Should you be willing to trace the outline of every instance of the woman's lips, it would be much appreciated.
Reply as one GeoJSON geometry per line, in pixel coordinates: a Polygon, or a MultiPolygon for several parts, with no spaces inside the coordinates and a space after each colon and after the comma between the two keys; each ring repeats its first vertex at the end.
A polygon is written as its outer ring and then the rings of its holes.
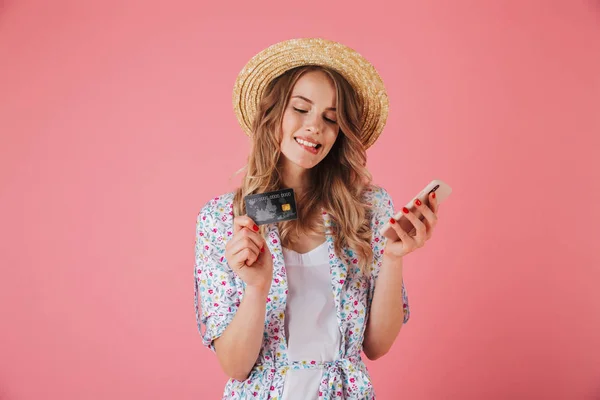
{"type": "MultiPolygon", "coordinates": [[[[295,139],[294,140],[295,142],[305,150],[313,154],[317,154],[319,151],[319,149],[310,146],[306,146],[300,143],[295,139]]],[[[320,145],[319,147],[321,147],[320,145]]]]}

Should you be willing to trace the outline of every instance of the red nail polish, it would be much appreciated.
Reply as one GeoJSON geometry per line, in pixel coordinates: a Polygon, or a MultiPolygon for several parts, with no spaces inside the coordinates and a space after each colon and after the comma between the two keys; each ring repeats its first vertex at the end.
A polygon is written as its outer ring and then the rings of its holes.
{"type": "Polygon", "coordinates": [[[405,207],[403,207],[402,211],[406,214],[410,213],[409,212],[409,210],[405,207]]]}
{"type": "Polygon", "coordinates": [[[260,228],[256,225],[254,225],[253,228],[254,231],[258,231],[259,229],[260,228]]]}
{"type": "Polygon", "coordinates": [[[396,222],[394,218],[390,218],[390,222],[391,224],[395,224],[396,222]]]}
{"type": "Polygon", "coordinates": [[[418,199],[416,199],[415,203],[418,207],[419,206],[422,204],[420,200],[418,199]]]}
{"type": "Polygon", "coordinates": [[[432,198],[436,198],[436,193],[434,192],[433,191],[432,198]]]}
{"type": "Polygon", "coordinates": [[[263,252],[264,252],[264,246],[263,246],[260,251],[263,252]]]}

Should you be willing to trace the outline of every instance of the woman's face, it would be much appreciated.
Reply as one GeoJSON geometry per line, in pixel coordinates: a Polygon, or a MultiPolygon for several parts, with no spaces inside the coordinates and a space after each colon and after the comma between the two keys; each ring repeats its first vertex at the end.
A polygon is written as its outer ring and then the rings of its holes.
{"type": "Polygon", "coordinates": [[[339,127],[337,122],[336,101],[336,91],[334,83],[328,75],[320,71],[310,71],[301,76],[293,88],[290,99],[284,111],[282,126],[281,150],[286,159],[292,163],[305,169],[313,168],[327,155],[335,142],[338,135],[339,127]]]}

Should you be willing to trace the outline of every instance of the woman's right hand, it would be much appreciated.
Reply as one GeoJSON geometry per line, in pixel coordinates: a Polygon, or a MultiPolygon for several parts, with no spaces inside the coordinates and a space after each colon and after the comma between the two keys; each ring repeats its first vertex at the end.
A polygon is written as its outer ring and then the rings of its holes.
{"type": "Polygon", "coordinates": [[[226,247],[225,256],[229,265],[242,280],[246,283],[246,288],[250,287],[268,293],[272,281],[273,267],[272,257],[265,240],[258,232],[258,227],[252,219],[244,215],[240,216],[234,218],[234,236],[227,242],[226,247]]]}

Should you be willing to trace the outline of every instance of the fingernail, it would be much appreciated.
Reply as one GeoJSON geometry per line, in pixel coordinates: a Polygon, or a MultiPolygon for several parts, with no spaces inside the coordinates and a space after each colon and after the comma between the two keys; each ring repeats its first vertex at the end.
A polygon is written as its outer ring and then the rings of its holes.
{"type": "Polygon", "coordinates": [[[264,252],[264,246],[263,246],[260,251],[263,252],[264,252]]]}
{"type": "Polygon", "coordinates": [[[432,198],[436,198],[436,193],[434,192],[433,191],[432,198]]]}
{"type": "Polygon", "coordinates": [[[404,207],[403,207],[402,211],[404,212],[402,213],[408,214],[409,212],[408,208],[404,207]]]}
{"type": "Polygon", "coordinates": [[[253,228],[254,231],[258,231],[259,229],[260,228],[256,225],[254,225],[253,228]]]}
{"type": "Polygon", "coordinates": [[[394,218],[390,218],[390,222],[391,224],[395,224],[396,222],[394,218]]]}
{"type": "Polygon", "coordinates": [[[418,207],[419,206],[422,204],[420,200],[418,199],[416,199],[415,203],[418,207]]]}

